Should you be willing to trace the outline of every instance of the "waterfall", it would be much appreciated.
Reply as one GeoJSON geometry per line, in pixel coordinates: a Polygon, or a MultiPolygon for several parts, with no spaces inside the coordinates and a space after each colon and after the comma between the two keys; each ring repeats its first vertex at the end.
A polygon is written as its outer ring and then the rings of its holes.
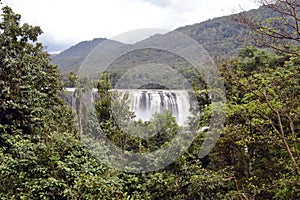
{"type": "MultiPolygon", "coordinates": [[[[152,118],[155,113],[162,113],[166,110],[170,111],[170,112],[175,119],[179,126],[184,126],[187,122],[188,118],[191,117],[191,113],[190,109],[195,102],[190,98],[188,90],[171,90],[141,89],[119,89],[117,90],[121,97],[126,93],[128,94],[130,111],[134,112],[136,116],[135,118],[136,120],[140,119],[143,121],[148,121],[152,118]]],[[[97,98],[97,92],[94,88],[91,92],[83,93],[82,102],[87,106],[92,106],[95,98],[97,98]]],[[[67,102],[74,110],[75,106],[75,101],[76,95],[74,95],[75,89],[73,88],[66,88],[65,92],[69,93],[67,102]]]]}
{"type": "Polygon", "coordinates": [[[161,90],[150,89],[146,90],[117,90],[121,92],[128,92],[130,100],[130,110],[134,112],[136,116],[136,120],[140,119],[143,121],[149,121],[155,113],[162,113],[166,110],[168,110],[176,120],[177,123],[182,126],[186,123],[188,119],[191,115],[190,109],[191,105],[191,102],[189,97],[188,90],[161,90]]]}

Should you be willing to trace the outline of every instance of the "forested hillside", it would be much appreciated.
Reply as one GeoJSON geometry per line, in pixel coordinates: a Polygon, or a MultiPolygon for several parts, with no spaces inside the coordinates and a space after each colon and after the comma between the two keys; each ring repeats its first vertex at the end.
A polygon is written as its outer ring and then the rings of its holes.
{"type": "Polygon", "coordinates": [[[176,29],[178,31],[186,34],[194,39],[200,43],[208,52],[212,57],[216,61],[236,56],[241,48],[247,44],[251,45],[251,40],[249,40],[250,35],[250,29],[241,23],[241,19],[244,14],[259,21],[263,21],[278,16],[278,13],[273,12],[272,10],[262,5],[260,8],[247,11],[232,15],[211,19],[207,21],[196,24],[190,25],[176,29]]]}
{"type": "Polygon", "coordinates": [[[62,71],[67,71],[69,72],[77,68],[90,52],[91,51],[105,39],[99,38],[95,39],[91,40],[93,41],[84,41],[77,44],[64,51],[63,50],[60,54],[52,55],[52,63],[61,67],[59,68],[64,70],[62,71]]]}
{"type": "MultiPolygon", "coordinates": [[[[198,42],[204,47],[215,61],[236,56],[241,48],[245,46],[246,42],[250,42],[249,37],[249,30],[239,22],[240,14],[226,16],[212,19],[199,23],[178,28],[176,31],[186,34],[198,42]]],[[[94,47],[101,43],[104,39],[99,38],[88,41],[81,42],[69,48],[57,55],[52,56],[52,63],[57,65],[62,73],[76,72],[79,66],[94,47]]],[[[244,13],[255,18],[259,21],[276,16],[279,14],[272,12],[269,8],[261,7],[244,13]]],[[[157,37],[161,37],[158,35],[152,38],[146,39],[148,41],[157,37]]]]}

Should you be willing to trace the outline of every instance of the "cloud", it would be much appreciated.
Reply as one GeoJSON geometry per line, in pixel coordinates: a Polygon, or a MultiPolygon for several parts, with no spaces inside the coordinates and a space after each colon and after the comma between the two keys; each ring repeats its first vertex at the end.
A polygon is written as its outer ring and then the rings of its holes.
{"type": "Polygon", "coordinates": [[[172,30],[185,25],[196,23],[215,17],[232,13],[234,7],[238,8],[240,4],[247,4],[246,10],[253,7],[253,3],[247,3],[252,0],[230,0],[226,1],[222,0],[126,0],[109,0],[105,1],[101,0],[44,0],[3,0],[3,3],[11,6],[15,12],[20,13],[24,22],[40,26],[45,34],[40,38],[45,45],[54,50],[63,50],[57,48],[66,47],[84,40],[90,40],[97,37],[102,37],[109,38],[124,32],[136,29],[145,28],[154,28],[172,30]]]}
{"type": "Polygon", "coordinates": [[[172,0],[145,0],[143,1],[148,2],[156,6],[164,8],[167,7],[172,4],[172,0]]]}

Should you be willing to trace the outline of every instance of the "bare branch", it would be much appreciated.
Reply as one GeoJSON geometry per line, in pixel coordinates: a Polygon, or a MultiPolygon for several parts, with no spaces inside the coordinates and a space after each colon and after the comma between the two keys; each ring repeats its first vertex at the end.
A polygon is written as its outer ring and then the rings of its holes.
{"type": "Polygon", "coordinates": [[[258,0],[258,1],[266,11],[265,16],[254,16],[246,12],[236,15],[236,21],[247,28],[252,31],[251,35],[252,39],[251,41],[255,41],[258,46],[270,48],[285,53],[300,55],[300,53],[296,50],[290,49],[286,49],[285,46],[291,46],[300,44],[300,31],[299,22],[300,18],[298,14],[300,10],[300,5],[299,1],[293,0],[258,0]]]}
{"type": "Polygon", "coordinates": [[[267,96],[267,94],[265,91],[264,96],[265,100],[268,106],[276,115],[278,123],[279,129],[276,128],[273,122],[271,122],[271,125],[276,132],[278,132],[284,144],[284,146],[287,151],[290,158],[291,159],[294,166],[297,174],[300,175],[300,171],[298,165],[290,148],[288,143],[287,142],[285,137],[285,133],[283,127],[283,125],[281,117],[280,112],[273,107],[267,96]]]}

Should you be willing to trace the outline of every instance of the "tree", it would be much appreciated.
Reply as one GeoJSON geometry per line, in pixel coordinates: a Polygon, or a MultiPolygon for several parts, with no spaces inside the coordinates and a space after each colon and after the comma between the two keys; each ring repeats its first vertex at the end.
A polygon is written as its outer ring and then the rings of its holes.
{"type": "Polygon", "coordinates": [[[250,34],[251,39],[251,43],[261,47],[265,47],[274,49],[274,50],[286,53],[291,53],[296,55],[300,55],[298,47],[300,40],[300,25],[299,27],[300,19],[299,13],[300,9],[300,2],[297,0],[256,0],[264,9],[265,13],[267,13],[270,15],[265,17],[263,20],[261,16],[254,16],[249,13],[244,12],[237,15],[236,20],[243,25],[248,28],[252,31],[250,34]]]}
{"type": "Polygon", "coordinates": [[[49,64],[50,57],[43,49],[42,44],[37,41],[38,37],[42,32],[40,28],[20,23],[21,16],[13,12],[11,8],[4,6],[0,25],[0,122],[0,195],[2,199],[92,199],[110,199],[117,197],[122,198],[121,191],[122,187],[117,177],[113,176],[113,172],[104,165],[96,161],[87,151],[84,145],[79,139],[75,124],[73,113],[63,102],[61,97],[63,85],[59,80],[59,74],[56,66],[49,64]]]}
{"type": "Polygon", "coordinates": [[[272,198],[295,199],[299,198],[299,183],[298,181],[300,176],[299,165],[300,161],[299,152],[300,143],[299,138],[299,123],[298,114],[300,107],[298,100],[300,97],[299,77],[300,79],[299,56],[272,54],[266,51],[253,48],[247,48],[242,51],[239,57],[228,63],[224,64],[222,71],[227,83],[228,115],[224,130],[222,136],[212,157],[217,167],[228,168],[229,173],[231,171],[236,190],[241,199],[267,199],[272,198]]]}
{"type": "MultiPolygon", "coordinates": [[[[201,141],[194,141],[193,147],[180,158],[165,168],[158,171],[138,174],[125,172],[118,174],[124,183],[124,192],[132,199],[224,199],[228,189],[226,177],[222,171],[214,171],[203,167],[201,161],[198,157],[198,154],[201,141]]],[[[140,153],[150,153],[157,150],[170,142],[180,129],[171,113],[167,111],[153,116],[153,119],[147,122],[140,121],[133,121],[133,114],[129,110],[127,93],[121,95],[111,89],[109,74],[103,73],[98,83],[98,91],[100,97],[95,104],[97,120],[101,128],[100,134],[105,134],[106,137],[117,146],[126,151],[134,151],[140,153]],[[151,138],[141,138],[140,135],[151,135],[151,138]],[[132,132],[129,135],[127,131],[132,132]]],[[[153,157],[143,160],[144,165],[159,165],[162,158],[153,157]]],[[[102,160],[106,160],[105,155],[99,155],[102,160]]],[[[181,142],[186,138],[182,137],[177,143],[181,142]]],[[[97,148],[95,145],[95,149],[100,149],[101,142],[97,148]]],[[[112,155],[110,159],[114,159],[112,155]]]]}
{"type": "Polygon", "coordinates": [[[110,82],[110,77],[108,73],[103,73],[105,74],[102,74],[99,81],[98,82],[97,87],[99,96],[99,100],[97,101],[95,106],[99,121],[104,121],[108,120],[112,118],[111,108],[112,94],[112,86],[110,82]]]}

